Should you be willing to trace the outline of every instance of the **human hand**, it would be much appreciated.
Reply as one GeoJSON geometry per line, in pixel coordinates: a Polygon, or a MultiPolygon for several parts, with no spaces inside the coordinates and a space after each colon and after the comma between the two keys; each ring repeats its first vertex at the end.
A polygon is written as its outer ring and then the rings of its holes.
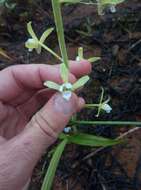
{"type": "MultiPolygon", "coordinates": [[[[73,114],[80,110],[83,107],[84,103],[83,99],[78,97],[74,93],[69,102],[64,100],[60,94],[44,88],[43,81],[50,80],[61,84],[61,80],[59,72],[59,65],[52,66],[48,65],[19,65],[10,67],[0,72],[0,143],[0,190],[20,190],[31,175],[32,171],[42,154],[46,149],[49,146],[56,140],[58,135],[63,129],[73,114]]],[[[70,64],[70,82],[75,82],[76,78],[89,73],[91,69],[90,64],[86,61],[77,62],[73,61],[70,64]]]]}

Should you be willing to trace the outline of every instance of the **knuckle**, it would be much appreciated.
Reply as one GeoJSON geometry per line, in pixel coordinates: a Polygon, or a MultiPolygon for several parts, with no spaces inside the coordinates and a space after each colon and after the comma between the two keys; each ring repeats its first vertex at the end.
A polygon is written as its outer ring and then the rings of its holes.
{"type": "Polygon", "coordinates": [[[32,124],[38,127],[45,133],[46,133],[46,135],[54,139],[56,139],[58,136],[57,132],[54,130],[54,127],[50,120],[49,120],[47,116],[47,118],[45,117],[44,116],[41,112],[37,112],[39,113],[36,113],[32,119],[32,124]]]}

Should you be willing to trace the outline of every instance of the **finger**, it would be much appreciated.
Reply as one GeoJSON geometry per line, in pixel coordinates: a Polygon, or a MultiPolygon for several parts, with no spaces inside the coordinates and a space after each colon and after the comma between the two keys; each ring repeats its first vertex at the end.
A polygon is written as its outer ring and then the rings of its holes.
{"type": "MultiPolygon", "coordinates": [[[[18,98],[19,100],[19,94],[20,96],[20,100],[21,98],[23,102],[24,101],[28,98],[29,98],[30,93],[28,92],[35,90],[44,88],[43,83],[44,81],[49,80],[59,83],[63,82],[62,81],[61,78],[60,73],[57,68],[56,68],[52,66],[40,64],[37,65],[35,64],[31,65],[22,65],[12,66],[0,72],[0,99],[4,101],[16,100],[18,98]]],[[[74,75],[70,74],[69,79],[69,80],[73,82],[76,80],[75,79],[74,75]]]]}
{"type": "Polygon", "coordinates": [[[33,117],[31,123],[33,127],[34,125],[42,129],[50,138],[54,139],[54,138],[56,139],[58,135],[63,129],[66,125],[73,114],[80,110],[84,105],[84,100],[81,99],[83,98],[78,98],[74,93],[69,101],[67,101],[65,100],[60,93],[56,93],[40,111],[33,117]]]}
{"type": "MultiPolygon", "coordinates": [[[[78,77],[89,74],[90,73],[92,68],[91,63],[86,60],[81,60],[83,61],[71,61],[69,62],[70,68],[70,72],[77,77],[78,77]]],[[[55,67],[59,68],[61,66],[59,65],[55,65],[55,67]]]]}
{"type": "Polygon", "coordinates": [[[78,101],[80,100],[74,93],[69,101],[64,100],[61,95],[57,93],[53,96],[43,108],[35,115],[22,133],[5,143],[0,151],[3,154],[0,158],[0,166],[5,166],[4,171],[0,170],[0,176],[3,176],[1,187],[6,187],[11,190],[20,189],[26,183],[30,176],[37,162],[47,147],[51,145],[56,139],[59,134],[63,129],[66,125],[71,117],[83,104],[78,101]],[[3,172],[7,170],[6,174],[3,172]],[[19,162],[15,162],[16,159],[19,162]],[[22,176],[20,174],[22,170],[22,176]],[[5,184],[5,179],[7,180],[5,184]],[[9,182],[7,185],[7,181],[9,182]],[[13,173],[13,175],[10,174],[13,173]]]}

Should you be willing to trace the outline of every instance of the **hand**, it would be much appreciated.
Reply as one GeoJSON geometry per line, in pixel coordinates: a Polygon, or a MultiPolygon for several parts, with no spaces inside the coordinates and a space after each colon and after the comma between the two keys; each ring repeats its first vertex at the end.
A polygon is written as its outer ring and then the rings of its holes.
{"type": "MultiPolygon", "coordinates": [[[[20,190],[30,177],[37,162],[45,150],[56,140],[58,135],[63,129],[73,114],[81,109],[84,105],[84,100],[73,94],[69,102],[65,101],[60,94],[44,88],[43,81],[50,80],[58,83],[62,83],[59,72],[59,65],[49,66],[51,65],[42,65],[19,65],[10,67],[0,72],[0,143],[0,190],[20,190]]],[[[73,61],[70,64],[70,72],[69,78],[71,82],[75,82],[76,78],[89,73],[91,69],[91,65],[86,61],[77,62],[73,61]]]]}

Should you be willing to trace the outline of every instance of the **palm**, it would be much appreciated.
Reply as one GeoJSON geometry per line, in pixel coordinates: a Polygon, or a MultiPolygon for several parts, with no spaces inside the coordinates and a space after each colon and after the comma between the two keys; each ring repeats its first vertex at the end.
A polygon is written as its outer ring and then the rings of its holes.
{"type": "Polygon", "coordinates": [[[29,96],[26,100],[27,101],[23,101],[23,95],[19,96],[16,100],[6,104],[2,104],[4,103],[0,102],[1,105],[0,108],[0,113],[4,113],[0,116],[0,121],[4,121],[1,124],[0,133],[3,137],[7,139],[11,138],[17,134],[22,131],[22,130],[26,125],[29,121],[32,115],[45,103],[45,99],[41,96],[43,94],[39,93],[41,94],[40,96],[43,99],[39,98],[37,91],[33,95],[33,91],[30,95],[30,92],[28,92],[29,96]],[[17,105],[17,102],[21,102],[19,103],[17,105]]]}

